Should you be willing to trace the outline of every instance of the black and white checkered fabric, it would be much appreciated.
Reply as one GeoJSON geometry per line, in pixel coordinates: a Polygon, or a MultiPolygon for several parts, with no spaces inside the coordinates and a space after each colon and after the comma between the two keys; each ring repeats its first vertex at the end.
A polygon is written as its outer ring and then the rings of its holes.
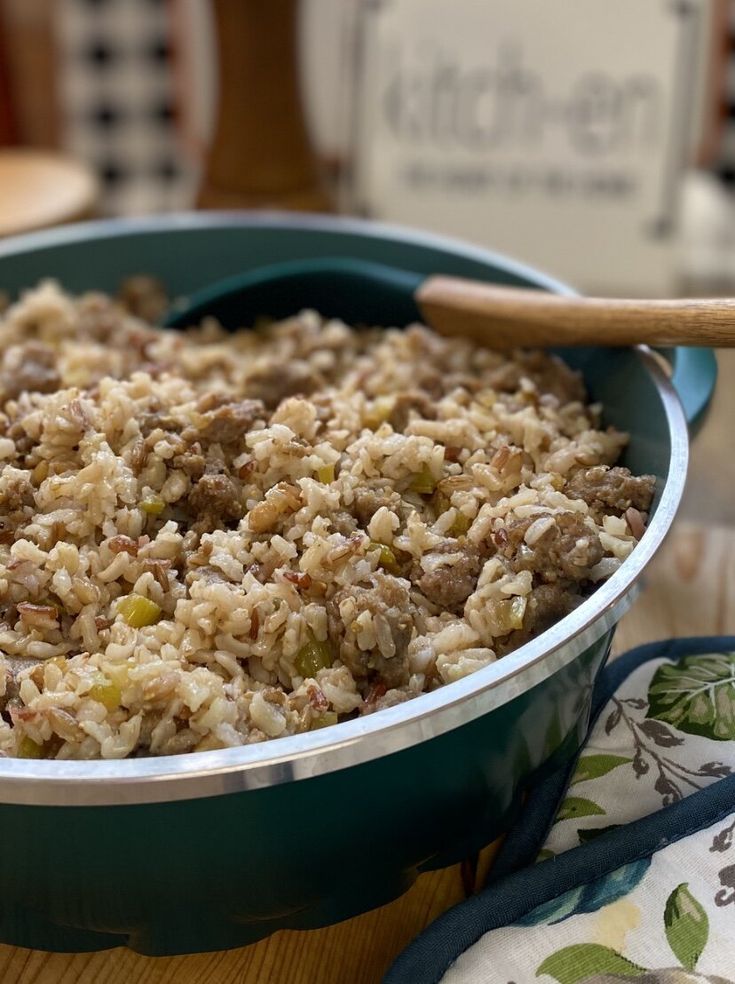
{"type": "Polygon", "coordinates": [[[63,139],[66,151],[94,166],[102,185],[101,211],[106,214],[130,214],[189,207],[192,203],[195,174],[191,163],[183,152],[176,125],[176,109],[171,37],[171,5],[165,0],[55,0],[63,139]]]}

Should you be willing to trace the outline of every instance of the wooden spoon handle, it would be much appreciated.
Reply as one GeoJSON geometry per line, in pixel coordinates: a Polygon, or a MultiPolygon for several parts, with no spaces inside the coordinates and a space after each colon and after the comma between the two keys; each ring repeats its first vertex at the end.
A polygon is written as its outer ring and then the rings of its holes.
{"type": "Polygon", "coordinates": [[[681,299],[663,300],[609,299],[555,295],[546,292],[486,284],[461,278],[438,276],[427,277],[416,292],[416,300],[427,323],[440,334],[467,338],[499,348],[596,345],[603,346],[626,346],[638,344],[730,347],[735,346],[735,299],[681,299]]]}

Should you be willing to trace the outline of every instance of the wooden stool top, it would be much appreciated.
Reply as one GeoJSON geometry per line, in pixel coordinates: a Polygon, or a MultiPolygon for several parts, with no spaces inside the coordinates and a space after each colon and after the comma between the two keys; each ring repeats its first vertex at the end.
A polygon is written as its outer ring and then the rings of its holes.
{"type": "Polygon", "coordinates": [[[88,168],[62,155],[41,151],[10,148],[0,150],[0,236],[16,234],[91,217],[97,200],[98,191],[96,179],[88,168]]]}

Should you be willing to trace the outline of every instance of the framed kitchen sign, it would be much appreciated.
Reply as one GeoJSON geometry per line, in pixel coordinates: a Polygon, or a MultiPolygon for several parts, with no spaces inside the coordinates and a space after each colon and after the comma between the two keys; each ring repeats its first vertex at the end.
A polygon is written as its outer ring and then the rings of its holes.
{"type": "Polygon", "coordinates": [[[692,115],[700,82],[700,37],[706,26],[706,4],[693,0],[416,0],[363,0],[359,21],[354,108],[354,206],[368,215],[459,236],[532,262],[586,290],[662,294],[672,290],[676,268],[677,220],[680,180],[690,151],[692,115]]]}

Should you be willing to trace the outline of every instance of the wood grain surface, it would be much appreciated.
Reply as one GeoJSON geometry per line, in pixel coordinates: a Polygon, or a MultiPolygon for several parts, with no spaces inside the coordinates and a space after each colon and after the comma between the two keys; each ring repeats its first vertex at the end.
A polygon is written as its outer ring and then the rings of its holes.
{"type": "MultiPolygon", "coordinates": [[[[0,946],[0,981],[4,984],[376,984],[394,957],[422,928],[465,895],[466,873],[458,867],[422,876],[408,893],[392,904],[328,929],[311,932],[282,932],[261,943],[239,950],[170,958],[145,958],[122,949],[93,954],[52,954],[0,946]]],[[[735,632],[735,457],[731,450],[735,404],[735,352],[720,353],[720,387],[711,413],[693,449],[689,488],[676,526],[647,573],[645,592],[621,623],[616,637],[615,652],[662,637],[735,632]]]]}
{"type": "Polygon", "coordinates": [[[0,12],[6,39],[3,69],[7,77],[13,107],[15,138],[18,144],[28,148],[58,149],[60,145],[61,117],[57,95],[58,66],[55,33],[55,0],[0,0],[0,12]]]}
{"type": "Polygon", "coordinates": [[[482,344],[490,335],[496,348],[590,345],[627,346],[638,344],[735,347],[735,298],[681,298],[660,300],[605,298],[578,296],[567,297],[542,291],[488,284],[458,277],[433,275],[427,278],[416,291],[416,299],[425,322],[442,335],[467,338],[482,344]]]}
{"type": "Polygon", "coordinates": [[[297,38],[299,0],[214,0],[213,7],[219,71],[217,112],[213,137],[207,154],[198,207],[218,209],[268,207],[314,211],[331,211],[332,205],[323,187],[317,159],[311,143],[300,92],[297,38]]]}
{"type": "Polygon", "coordinates": [[[90,168],[62,154],[17,148],[0,149],[0,237],[25,233],[52,226],[91,218],[95,212],[99,190],[97,179],[90,168]]]}

